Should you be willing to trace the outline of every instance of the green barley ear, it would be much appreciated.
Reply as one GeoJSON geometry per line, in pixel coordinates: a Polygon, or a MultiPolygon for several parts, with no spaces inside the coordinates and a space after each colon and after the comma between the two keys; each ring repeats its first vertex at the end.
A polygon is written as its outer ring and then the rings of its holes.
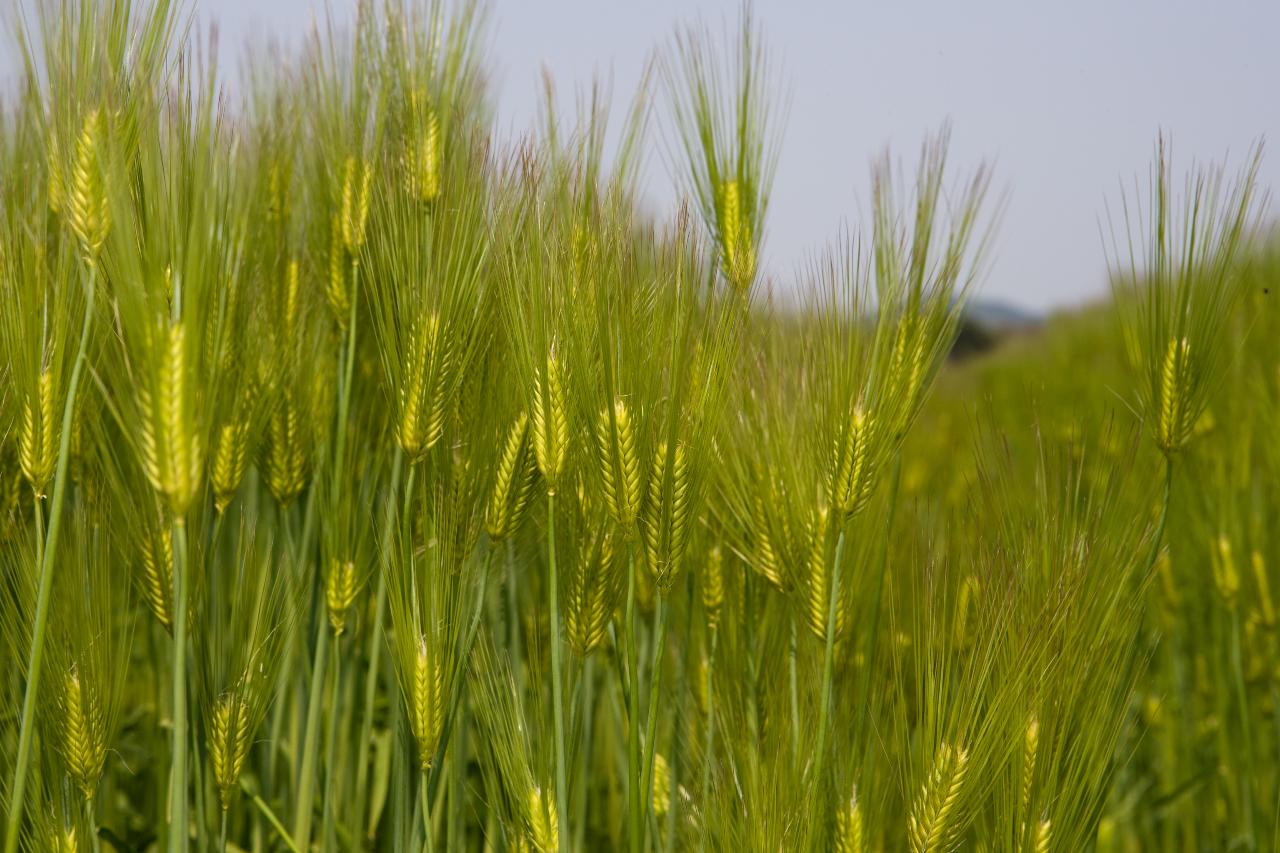
{"type": "Polygon", "coordinates": [[[399,398],[400,410],[396,433],[398,442],[410,460],[418,460],[439,441],[444,427],[447,380],[447,374],[451,366],[451,352],[448,342],[444,340],[438,316],[432,314],[414,320],[410,330],[407,358],[399,398]]]}
{"type": "Polygon", "coordinates": [[[425,92],[415,91],[410,93],[409,105],[411,130],[406,136],[402,162],[405,174],[406,190],[412,198],[423,204],[434,201],[441,191],[441,137],[437,113],[425,92]]]}
{"type": "Polygon", "coordinates": [[[254,391],[251,387],[237,394],[228,419],[215,430],[212,451],[210,455],[210,483],[214,496],[215,509],[220,513],[225,512],[238,490],[247,470],[250,454],[251,408],[254,391]]]}
{"type": "Polygon", "coordinates": [[[553,348],[548,352],[543,368],[539,372],[534,384],[532,414],[532,426],[533,444],[537,465],[546,484],[548,494],[554,495],[564,467],[569,439],[569,429],[562,363],[553,348]]]}
{"type": "Polygon", "coordinates": [[[156,525],[146,524],[139,548],[142,565],[142,592],[149,609],[166,631],[172,633],[172,614],[171,597],[173,586],[173,548],[171,528],[167,525],[156,525]]]}
{"type": "Polygon", "coordinates": [[[349,279],[348,251],[344,234],[342,216],[335,214],[332,218],[331,225],[328,278],[326,282],[325,295],[333,316],[341,331],[345,332],[349,321],[352,295],[349,279]]]}
{"type": "Polygon", "coordinates": [[[420,635],[417,642],[417,648],[412,677],[412,695],[409,709],[411,729],[418,746],[419,769],[424,772],[430,770],[442,731],[445,698],[444,669],[433,646],[425,635],[420,635]]]}
{"type": "Polygon", "coordinates": [[[717,543],[708,552],[701,576],[701,592],[703,608],[706,614],[708,628],[714,632],[719,625],[724,598],[724,578],[723,555],[720,547],[717,543]]]}
{"type": "Polygon", "coordinates": [[[545,796],[539,786],[532,786],[527,797],[527,814],[529,842],[538,853],[556,853],[560,847],[560,832],[557,811],[550,797],[545,796]]]}
{"type": "Polygon", "coordinates": [[[58,431],[55,378],[51,370],[45,367],[40,374],[37,393],[29,394],[23,403],[19,437],[19,459],[22,471],[37,497],[42,497],[52,478],[56,457],[58,431]]]}
{"type": "Polygon", "coordinates": [[[863,818],[855,786],[848,802],[837,814],[835,848],[836,853],[863,853],[867,851],[863,818]]]}
{"type": "Polygon", "coordinates": [[[345,627],[347,612],[353,603],[358,589],[357,578],[354,562],[348,560],[344,561],[335,559],[330,561],[329,569],[325,578],[325,598],[329,620],[335,635],[341,635],[345,627]]]}
{"type": "Polygon", "coordinates": [[[655,815],[664,816],[670,809],[671,803],[672,783],[670,766],[664,756],[660,753],[654,752],[651,805],[655,815]]]}
{"type": "Polygon", "coordinates": [[[957,647],[961,649],[967,648],[972,638],[970,629],[971,617],[979,587],[977,577],[971,574],[966,576],[961,584],[956,603],[954,627],[954,641],[957,647]]]}
{"type": "Polygon", "coordinates": [[[370,204],[372,176],[372,164],[350,155],[346,160],[341,197],[341,217],[343,237],[347,251],[354,255],[363,246],[370,204]]]}
{"type": "Polygon", "coordinates": [[[584,658],[603,645],[621,593],[620,574],[621,562],[617,557],[614,531],[604,524],[598,512],[582,511],[580,522],[581,531],[568,540],[576,546],[565,586],[565,605],[564,630],[570,646],[577,656],[584,658]]]}
{"type": "Polygon", "coordinates": [[[106,725],[102,708],[94,684],[82,680],[77,665],[73,664],[64,672],[59,695],[58,709],[61,734],[60,747],[69,775],[86,799],[93,798],[104,766],[106,754],[106,725]]]}
{"type": "Polygon", "coordinates": [[[664,592],[673,583],[681,565],[685,551],[689,517],[689,473],[685,448],[678,440],[672,449],[666,442],[659,443],[651,472],[648,495],[641,526],[644,550],[651,576],[664,592]]]}
{"type": "Polygon", "coordinates": [[[1265,559],[1261,551],[1254,549],[1251,553],[1250,563],[1258,594],[1260,612],[1263,624],[1269,627],[1276,624],[1276,615],[1274,603],[1272,597],[1265,559]]]}
{"type": "MultiPolygon", "coordinates": [[[[831,594],[832,570],[828,558],[831,528],[828,510],[824,507],[814,511],[808,529],[809,547],[807,558],[807,582],[808,590],[805,613],[810,629],[819,640],[826,641],[831,594]]],[[[843,596],[837,602],[836,639],[843,634],[848,607],[843,596]]]]}
{"type": "Polygon", "coordinates": [[[764,498],[757,494],[752,503],[752,516],[751,535],[754,546],[753,568],[781,593],[791,590],[790,578],[786,571],[770,521],[764,498]]]}
{"type": "Polygon", "coordinates": [[[1047,818],[1040,820],[1037,825],[1034,838],[1034,853],[1049,853],[1052,841],[1052,830],[1051,821],[1047,818]]]}
{"type": "Polygon", "coordinates": [[[639,461],[636,451],[634,430],[629,411],[624,400],[619,396],[612,407],[606,407],[599,416],[596,431],[604,495],[606,507],[625,538],[629,538],[634,529],[643,493],[643,487],[639,461]]]}
{"type": "Polygon", "coordinates": [[[508,432],[498,461],[493,488],[486,510],[486,530],[491,540],[498,542],[507,539],[518,529],[532,493],[536,472],[536,467],[530,445],[527,413],[521,412],[508,432]]]}
{"type": "Polygon", "coordinates": [[[1175,453],[1184,446],[1191,434],[1194,424],[1190,417],[1190,353],[1186,337],[1170,341],[1162,363],[1157,422],[1157,445],[1167,454],[1175,453]]]}
{"type": "Polygon", "coordinates": [[[282,506],[288,505],[301,493],[307,479],[308,461],[304,441],[301,407],[294,389],[288,386],[276,404],[268,420],[265,465],[265,471],[268,487],[275,500],[282,506]]]}
{"type": "Polygon", "coordinates": [[[944,853],[954,847],[956,824],[956,809],[964,785],[969,756],[966,748],[943,743],[939,749],[928,778],[922,786],[912,805],[908,822],[908,838],[912,853],[944,853]]]}
{"type": "Polygon", "coordinates": [[[1024,732],[1022,786],[1021,794],[1024,813],[1030,809],[1032,803],[1031,799],[1032,795],[1039,740],[1039,722],[1036,716],[1032,715],[1027,724],[1024,732]]]}
{"type": "Polygon", "coordinates": [[[756,270],[756,244],[737,180],[726,180],[721,187],[717,212],[718,216],[718,232],[720,236],[722,271],[726,279],[737,287],[743,289],[748,288],[754,279],[756,270]]]}
{"type": "Polygon", "coordinates": [[[1236,606],[1240,585],[1240,576],[1233,553],[1232,541],[1225,535],[1220,535],[1214,544],[1212,563],[1214,585],[1228,610],[1233,610],[1236,606]]]}
{"type": "Polygon", "coordinates": [[[67,205],[68,224],[78,240],[84,256],[89,263],[96,259],[106,239],[111,223],[104,173],[101,162],[103,133],[101,111],[96,108],[87,116],[76,144],[75,157],[71,178],[71,195],[67,205]]]}
{"type": "Polygon", "coordinates": [[[870,450],[873,428],[867,413],[859,405],[845,428],[844,436],[838,442],[834,472],[834,483],[831,491],[835,505],[846,518],[850,518],[859,512],[867,505],[873,492],[874,482],[874,473],[870,450]]]}
{"type": "Polygon", "coordinates": [[[166,499],[175,517],[181,518],[192,503],[201,478],[203,459],[200,441],[193,428],[193,393],[187,367],[188,356],[184,323],[175,322],[160,329],[161,344],[157,356],[159,362],[153,385],[141,384],[138,389],[138,405],[143,418],[139,436],[143,468],[153,488],[166,499]]]}
{"type": "Polygon", "coordinates": [[[221,807],[224,812],[230,809],[233,795],[243,769],[251,743],[251,713],[247,700],[233,693],[223,693],[215,702],[210,723],[209,746],[210,761],[218,790],[221,807]]]}

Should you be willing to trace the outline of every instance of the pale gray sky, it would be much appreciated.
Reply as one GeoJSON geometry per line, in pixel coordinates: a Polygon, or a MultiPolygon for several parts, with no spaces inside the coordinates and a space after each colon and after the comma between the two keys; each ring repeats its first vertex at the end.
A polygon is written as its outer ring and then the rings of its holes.
{"type": "MultiPolygon", "coordinates": [[[[1280,147],[1280,3],[1275,0],[1080,0],[1046,3],[1024,0],[811,2],[756,0],[754,10],[791,95],[763,260],[780,279],[787,280],[810,253],[837,235],[846,221],[858,222],[869,195],[868,164],[887,144],[900,159],[913,160],[925,136],[949,119],[953,128],[952,165],[966,170],[985,158],[995,161],[997,187],[1008,190],[1008,203],[983,296],[1033,308],[1073,305],[1105,293],[1105,253],[1097,228],[1104,200],[1117,198],[1119,183],[1147,173],[1158,129],[1171,133],[1176,164],[1227,157],[1237,165],[1257,137],[1280,147]]],[[[718,28],[737,19],[740,0],[491,0],[488,54],[499,99],[499,131],[506,136],[531,128],[538,105],[541,68],[549,68],[566,103],[598,73],[612,79],[616,112],[622,112],[654,47],[667,44],[678,25],[700,19],[718,28]]],[[[276,35],[287,43],[298,40],[326,0],[195,0],[201,19],[217,18],[227,59],[246,36],[276,35]]],[[[673,204],[672,181],[657,147],[648,184],[654,205],[673,204]]],[[[1264,157],[1263,184],[1280,188],[1280,149],[1264,157]]],[[[331,0],[336,16],[349,16],[355,0],[331,0]]]]}

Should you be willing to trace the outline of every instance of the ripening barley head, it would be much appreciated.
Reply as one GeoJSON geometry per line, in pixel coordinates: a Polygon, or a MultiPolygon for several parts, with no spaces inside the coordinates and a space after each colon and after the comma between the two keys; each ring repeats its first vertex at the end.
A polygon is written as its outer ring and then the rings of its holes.
{"type": "Polygon", "coordinates": [[[106,175],[103,165],[105,138],[105,127],[101,109],[94,108],[86,117],[76,142],[69,184],[69,197],[65,205],[67,223],[80,245],[81,251],[87,262],[93,263],[100,254],[111,226],[111,215],[106,186],[106,175]]]}
{"type": "Polygon", "coordinates": [[[528,414],[521,412],[509,428],[502,444],[494,474],[493,485],[485,516],[486,531],[493,542],[503,542],[518,530],[531,496],[537,471],[530,438],[528,414]]]}
{"type": "Polygon", "coordinates": [[[220,695],[215,701],[209,722],[208,743],[209,756],[222,810],[226,812],[231,806],[233,794],[245,764],[251,742],[252,711],[248,702],[233,691],[220,695]]]}
{"type": "Polygon", "coordinates": [[[347,251],[355,255],[364,245],[370,207],[373,173],[372,164],[363,158],[352,155],[347,157],[343,173],[343,179],[340,197],[340,213],[343,238],[347,251]]]}
{"type": "Polygon", "coordinates": [[[912,853],[946,853],[956,844],[961,816],[958,812],[968,770],[969,754],[965,747],[944,742],[939,748],[927,777],[920,786],[911,806],[908,822],[908,837],[912,853]]]}

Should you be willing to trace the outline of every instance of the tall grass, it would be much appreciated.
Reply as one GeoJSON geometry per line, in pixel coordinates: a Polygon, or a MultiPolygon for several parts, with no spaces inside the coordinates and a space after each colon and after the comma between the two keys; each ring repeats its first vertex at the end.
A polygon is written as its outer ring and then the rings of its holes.
{"type": "Polygon", "coordinates": [[[746,13],[726,31],[685,26],[662,48],[624,112],[596,85],[566,114],[549,81],[542,120],[514,144],[499,142],[484,50],[486,8],[463,0],[361,2],[350,25],[326,18],[296,51],[250,54],[242,79],[227,86],[185,10],[164,2],[57,0],[18,27],[23,73],[0,122],[0,744],[6,850],[913,850],[1274,849],[1280,804],[1276,616],[1280,401],[1280,264],[1254,151],[1238,173],[1207,165],[1181,175],[1162,141],[1150,176],[1109,208],[1113,298],[963,364],[949,358],[988,264],[1000,209],[989,166],[951,163],[945,127],[905,163],[889,152],[872,164],[869,209],[783,285],[764,262],[786,102],[762,32],[746,13]],[[652,212],[639,185],[652,151],[665,150],[685,199],[674,211],[652,212]]]}

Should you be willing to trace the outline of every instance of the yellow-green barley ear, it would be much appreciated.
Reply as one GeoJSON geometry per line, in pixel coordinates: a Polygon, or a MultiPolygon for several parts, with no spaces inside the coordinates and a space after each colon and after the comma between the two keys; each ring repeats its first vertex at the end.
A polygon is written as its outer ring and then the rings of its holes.
{"type": "Polygon", "coordinates": [[[1160,380],[1160,396],[1157,427],[1157,444],[1167,454],[1173,454],[1182,448],[1189,438],[1194,425],[1190,396],[1191,370],[1191,351],[1186,338],[1170,340],[1162,365],[1160,380]]]}
{"type": "Polygon", "coordinates": [[[68,224],[78,241],[84,258],[90,262],[96,260],[106,239],[111,224],[105,177],[101,162],[103,134],[101,112],[96,108],[86,118],[76,144],[70,191],[66,212],[68,224]]]}
{"type": "Polygon", "coordinates": [[[46,160],[47,175],[46,184],[46,191],[49,209],[55,214],[61,214],[65,203],[66,183],[62,159],[62,147],[56,135],[51,133],[49,139],[46,160]]]}
{"type": "Polygon", "coordinates": [[[236,493],[247,470],[249,455],[249,425],[246,405],[236,407],[237,411],[233,411],[231,421],[221,426],[215,435],[210,474],[216,511],[224,513],[236,493]]]}
{"type": "Polygon", "coordinates": [[[753,567],[772,585],[781,592],[789,592],[790,586],[784,573],[782,561],[770,525],[768,513],[763,498],[757,494],[753,503],[752,539],[755,545],[753,567]]]}
{"type": "Polygon", "coordinates": [[[403,375],[399,398],[400,410],[397,426],[397,440],[409,459],[415,462],[433,447],[443,433],[445,415],[446,377],[451,365],[451,354],[437,315],[431,314],[414,320],[410,331],[406,370],[403,375]]]}
{"type": "Polygon", "coordinates": [[[150,610],[166,631],[172,633],[172,619],[171,594],[173,587],[173,550],[171,528],[167,526],[149,524],[140,544],[140,554],[143,572],[142,585],[143,596],[150,610]]]}
{"type": "Polygon", "coordinates": [[[655,752],[654,757],[651,804],[655,815],[662,816],[669,811],[671,803],[671,793],[672,783],[670,766],[664,756],[660,753],[655,752]]]}
{"type": "Polygon", "coordinates": [[[863,817],[855,787],[847,804],[837,812],[835,847],[836,853],[866,853],[867,850],[863,817]]]}
{"type": "Polygon", "coordinates": [[[726,279],[736,287],[744,289],[750,286],[755,276],[756,262],[756,249],[749,218],[744,208],[744,199],[737,180],[725,180],[722,185],[719,194],[719,231],[722,260],[722,271],[726,279]]]}
{"type": "Polygon", "coordinates": [[[1215,586],[1225,605],[1229,609],[1235,609],[1240,585],[1240,577],[1233,554],[1233,548],[1230,538],[1225,535],[1220,535],[1216,541],[1212,563],[1215,586]]]}
{"type": "Polygon", "coordinates": [[[1038,718],[1033,714],[1028,721],[1024,731],[1023,746],[1023,757],[1021,797],[1023,813],[1028,814],[1031,808],[1039,739],[1039,725],[1038,718]]]}
{"type": "Polygon", "coordinates": [[[971,574],[965,577],[961,585],[957,598],[954,628],[954,640],[958,648],[966,648],[970,642],[972,614],[975,606],[975,599],[979,589],[977,577],[971,574]]]}
{"type": "Polygon", "coordinates": [[[847,517],[851,517],[865,508],[873,492],[874,480],[874,466],[871,459],[872,424],[862,407],[857,407],[845,428],[844,435],[838,440],[832,494],[836,507],[847,517]]]}
{"type": "MultiPolygon", "coordinates": [[[[814,511],[808,530],[809,546],[807,558],[807,579],[808,593],[805,613],[810,629],[819,640],[826,641],[829,612],[831,602],[833,570],[828,562],[830,521],[828,510],[824,507],[814,511]]],[[[848,607],[842,597],[836,604],[836,639],[843,634],[848,607]]]]}
{"type": "Polygon", "coordinates": [[[417,743],[420,771],[430,771],[442,729],[445,686],[444,669],[438,655],[426,636],[419,636],[414,664],[410,718],[411,728],[417,743]]]}
{"type": "Polygon", "coordinates": [[[1034,853],[1049,853],[1052,841],[1052,829],[1051,822],[1047,817],[1038,822],[1035,833],[1034,844],[1034,853]]]}
{"type": "Polygon", "coordinates": [[[616,602],[615,597],[617,564],[613,531],[603,530],[594,536],[587,535],[580,538],[580,547],[568,578],[564,627],[570,646],[579,657],[585,658],[602,645],[605,639],[616,602]]]}
{"type": "Polygon", "coordinates": [[[335,560],[330,561],[329,570],[325,579],[325,594],[329,620],[335,635],[341,635],[344,631],[347,612],[353,603],[357,592],[357,580],[354,562],[335,560]]]}
{"type": "Polygon", "coordinates": [[[535,380],[533,395],[532,418],[532,434],[536,462],[546,484],[548,494],[554,495],[565,464],[569,437],[568,417],[564,385],[563,366],[553,349],[548,354],[543,368],[535,380]]]}
{"type": "Polygon", "coordinates": [[[210,760],[219,794],[220,804],[223,811],[229,810],[234,792],[243,769],[250,745],[250,710],[247,702],[241,697],[228,693],[219,696],[215,703],[210,723],[209,744],[210,760]]]}
{"type": "Polygon", "coordinates": [[[634,429],[629,411],[624,400],[619,396],[612,407],[606,407],[599,415],[596,432],[605,505],[624,537],[629,538],[633,533],[643,493],[642,477],[635,445],[634,429]]]}
{"type": "Polygon", "coordinates": [[[193,392],[187,374],[187,355],[185,330],[182,321],[162,327],[159,338],[163,343],[157,354],[159,363],[152,390],[145,382],[139,386],[138,404],[143,417],[139,436],[143,469],[156,492],[165,497],[175,517],[182,518],[193,500],[201,478],[202,452],[199,437],[195,434],[191,409],[193,392]]]}
{"type": "Polygon", "coordinates": [[[538,853],[556,853],[560,845],[558,816],[554,804],[545,796],[540,788],[535,786],[530,789],[528,797],[527,814],[529,842],[538,853]]]}
{"type": "Polygon", "coordinates": [[[912,853],[943,853],[951,848],[957,828],[957,808],[964,785],[968,762],[968,752],[964,747],[952,745],[944,742],[937,753],[930,773],[913,802],[908,821],[908,838],[912,853]]]}
{"type": "Polygon", "coordinates": [[[349,321],[352,295],[348,278],[348,253],[340,215],[332,216],[329,256],[329,271],[326,286],[326,298],[334,318],[340,329],[344,332],[349,321]]]}
{"type": "Polygon", "coordinates": [[[425,93],[412,92],[410,96],[410,111],[412,126],[406,138],[402,164],[405,170],[406,188],[411,197],[422,203],[434,201],[441,192],[441,143],[439,123],[436,111],[425,93]]]}
{"type": "Polygon", "coordinates": [[[268,487],[275,500],[282,506],[286,506],[300,494],[306,482],[308,462],[304,444],[302,414],[292,384],[285,386],[282,398],[278,400],[268,420],[265,468],[268,487]]]}
{"type": "Polygon", "coordinates": [[[496,469],[493,489],[486,510],[486,529],[490,539],[496,542],[504,540],[514,534],[518,528],[532,493],[536,473],[536,469],[530,446],[527,413],[521,412],[508,431],[496,469]]]}
{"type": "Polygon", "coordinates": [[[650,477],[649,490],[641,525],[644,548],[650,573],[662,591],[669,588],[680,568],[685,549],[689,517],[689,473],[685,448],[682,442],[677,442],[669,453],[667,442],[658,445],[650,477]]]}
{"type": "Polygon", "coordinates": [[[347,250],[354,255],[363,246],[370,204],[372,173],[372,165],[353,156],[349,156],[346,161],[341,199],[341,211],[343,235],[347,250]]]}
{"type": "Polygon", "coordinates": [[[82,679],[78,666],[72,664],[64,674],[59,705],[62,751],[68,774],[87,800],[94,796],[105,763],[106,749],[105,721],[95,685],[82,679]]]}
{"type": "Polygon", "coordinates": [[[1258,602],[1262,620],[1265,625],[1269,627],[1275,625],[1275,609],[1270,588],[1265,560],[1262,554],[1257,548],[1251,552],[1251,565],[1258,591],[1258,602]]]}
{"type": "Polygon", "coordinates": [[[708,552],[701,577],[701,589],[702,601],[707,621],[707,627],[714,632],[719,625],[724,598],[724,580],[723,555],[720,547],[717,543],[708,552]]]}
{"type": "Polygon", "coordinates": [[[41,371],[36,394],[28,393],[24,399],[19,439],[19,459],[22,472],[38,498],[43,497],[52,478],[56,459],[58,428],[55,411],[57,394],[54,375],[48,367],[41,371]]]}

